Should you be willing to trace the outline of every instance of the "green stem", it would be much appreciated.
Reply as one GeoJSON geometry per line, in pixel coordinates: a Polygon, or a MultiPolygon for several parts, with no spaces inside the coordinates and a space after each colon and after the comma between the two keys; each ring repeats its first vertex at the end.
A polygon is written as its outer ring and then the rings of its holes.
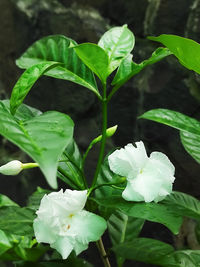
{"type": "Polygon", "coordinates": [[[103,87],[103,91],[102,108],[102,137],[100,149],[99,156],[96,169],[94,176],[94,178],[92,184],[92,189],[96,184],[98,176],[100,170],[104,155],[106,141],[106,137],[107,121],[107,106],[106,89],[106,84],[104,84],[103,87]]]}
{"type": "Polygon", "coordinates": [[[109,102],[110,101],[112,97],[117,91],[121,86],[122,85],[117,85],[113,87],[109,95],[108,94],[107,102],[109,102]]]}
{"type": "Polygon", "coordinates": [[[37,163],[23,163],[22,166],[23,169],[28,169],[32,168],[39,167],[39,164],[37,163]]]}
{"type": "MultiPolygon", "coordinates": [[[[113,186],[118,185],[123,183],[127,180],[126,179],[125,177],[122,177],[120,181],[114,183],[112,182],[100,184],[90,188],[87,195],[88,195],[88,198],[92,192],[97,189],[103,186],[108,186],[115,187],[113,186]]],[[[117,187],[117,189],[122,189],[122,190],[125,188],[121,188],[117,187]]]]}

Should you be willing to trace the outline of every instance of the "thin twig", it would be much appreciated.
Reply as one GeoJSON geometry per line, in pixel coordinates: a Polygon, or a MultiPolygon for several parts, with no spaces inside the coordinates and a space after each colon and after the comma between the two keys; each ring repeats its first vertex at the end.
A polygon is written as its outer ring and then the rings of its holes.
{"type": "Polygon", "coordinates": [[[96,242],[97,246],[97,247],[99,251],[103,262],[105,267],[111,267],[111,265],[109,261],[108,256],[106,252],[101,238],[96,242]]]}

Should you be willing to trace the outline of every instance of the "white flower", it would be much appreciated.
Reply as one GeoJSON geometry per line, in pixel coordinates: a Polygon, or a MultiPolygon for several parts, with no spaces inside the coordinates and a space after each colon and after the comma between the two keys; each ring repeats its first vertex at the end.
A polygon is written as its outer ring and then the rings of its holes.
{"type": "Polygon", "coordinates": [[[127,185],[125,189],[122,194],[122,196],[125,200],[132,201],[142,201],[149,202],[153,201],[157,202],[163,199],[172,192],[172,185],[175,179],[174,175],[175,171],[175,168],[166,155],[160,152],[155,152],[151,153],[150,157],[147,156],[146,151],[144,145],[142,141],[136,143],[136,148],[131,144],[126,145],[124,149],[120,149],[113,152],[108,158],[110,169],[115,173],[119,175],[127,177],[127,185]]]}
{"type": "Polygon", "coordinates": [[[1,166],[0,169],[0,173],[4,174],[5,175],[15,175],[19,174],[22,170],[23,169],[23,165],[20,161],[16,160],[12,160],[14,161],[11,161],[6,164],[1,166]]]}
{"type": "Polygon", "coordinates": [[[52,248],[54,248],[62,255],[63,259],[66,259],[73,249],[74,250],[77,255],[87,248],[90,241],[97,241],[102,235],[106,228],[106,221],[101,217],[97,215],[87,211],[83,210],[87,199],[87,190],[82,191],[70,190],[66,190],[64,193],[62,189],[58,192],[54,192],[44,196],[41,201],[41,203],[38,211],[36,212],[38,216],[34,221],[33,225],[36,238],[38,242],[49,243],[52,248]]]}

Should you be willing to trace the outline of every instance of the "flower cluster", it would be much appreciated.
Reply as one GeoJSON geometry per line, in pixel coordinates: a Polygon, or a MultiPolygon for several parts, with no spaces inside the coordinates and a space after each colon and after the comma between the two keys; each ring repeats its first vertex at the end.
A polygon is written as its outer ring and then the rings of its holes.
{"type": "Polygon", "coordinates": [[[174,175],[175,171],[175,168],[166,155],[160,152],[155,152],[151,153],[150,157],[147,156],[146,151],[144,145],[142,141],[136,143],[136,148],[131,144],[126,145],[125,148],[120,149],[113,152],[108,158],[110,169],[115,173],[119,175],[127,177],[127,185],[125,189],[122,194],[122,196],[125,200],[132,201],[142,201],[149,202],[153,201],[157,202],[163,199],[172,192],[172,185],[175,179],[174,175]]]}

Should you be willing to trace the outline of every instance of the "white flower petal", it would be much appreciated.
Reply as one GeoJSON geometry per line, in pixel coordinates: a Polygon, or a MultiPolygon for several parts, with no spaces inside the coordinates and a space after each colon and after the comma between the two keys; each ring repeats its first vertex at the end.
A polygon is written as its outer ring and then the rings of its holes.
{"type": "Polygon", "coordinates": [[[125,200],[130,201],[144,201],[144,197],[134,190],[134,186],[131,185],[133,184],[129,181],[128,180],[127,185],[125,189],[122,193],[122,196],[125,200]]]}
{"type": "Polygon", "coordinates": [[[152,152],[150,156],[150,160],[152,160],[154,165],[157,167],[155,168],[160,168],[160,171],[163,172],[167,173],[171,177],[173,176],[175,172],[175,168],[174,166],[169,159],[164,153],[160,152],[152,152]]]}
{"type": "Polygon", "coordinates": [[[133,146],[133,144],[127,144],[124,149],[127,154],[129,159],[132,163],[132,167],[135,167],[135,164],[137,168],[142,169],[146,163],[146,162],[148,159],[144,145],[142,141],[139,142],[136,142],[136,147],[133,146]]]}
{"type": "Polygon", "coordinates": [[[64,193],[64,196],[67,201],[66,205],[69,205],[71,209],[73,209],[74,212],[77,212],[83,209],[85,205],[87,198],[87,190],[82,191],[72,190],[66,189],[64,193]]]}
{"type": "Polygon", "coordinates": [[[80,242],[84,244],[93,241],[97,241],[102,235],[106,229],[107,228],[106,221],[101,217],[97,215],[87,211],[83,210],[73,216],[72,225],[72,233],[76,234],[76,239],[80,242]]]}
{"type": "Polygon", "coordinates": [[[71,239],[67,237],[58,237],[54,243],[50,244],[51,247],[55,249],[61,254],[63,259],[67,259],[67,258],[73,249],[73,243],[71,239]]]}
{"type": "Polygon", "coordinates": [[[119,175],[127,177],[130,176],[130,172],[132,177],[133,176],[137,175],[138,171],[138,169],[135,164],[133,167],[134,163],[129,157],[126,152],[125,149],[122,148],[113,152],[112,154],[108,156],[108,160],[110,169],[115,173],[119,175]]]}
{"type": "Polygon", "coordinates": [[[61,217],[65,216],[64,217],[68,214],[75,213],[83,209],[84,206],[87,199],[87,190],[82,191],[70,190],[66,190],[63,194],[63,190],[62,189],[58,192],[53,192],[47,195],[45,195],[41,201],[41,203],[39,211],[37,211],[38,216],[41,218],[45,218],[56,217],[56,216],[61,217]]]}
{"type": "Polygon", "coordinates": [[[173,165],[170,161],[166,155],[160,152],[155,152],[151,153],[150,158],[148,158],[143,142],[139,141],[141,142],[136,142],[136,148],[132,144],[128,144],[124,149],[117,150],[109,156],[109,164],[112,171],[123,176],[127,177],[127,185],[125,189],[122,194],[123,198],[129,201],[142,201],[149,202],[153,201],[157,202],[165,198],[164,197],[172,192],[172,184],[175,179],[174,175],[175,169],[173,165]]]}
{"type": "Polygon", "coordinates": [[[76,255],[79,255],[80,253],[88,248],[88,243],[86,243],[78,242],[77,239],[74,245],[74,248],[76,255]]]}
{"type": "Polygon", "coordinates": [[[39,243],[42,242],[47,243],[51,243],[55,242],[55,241],[57,237],[56,233],[55,233],[49,225],[44,223],[44,222],[37,218],[36,218],[33,223],[33,226],[36,239],[39,243]]]}

